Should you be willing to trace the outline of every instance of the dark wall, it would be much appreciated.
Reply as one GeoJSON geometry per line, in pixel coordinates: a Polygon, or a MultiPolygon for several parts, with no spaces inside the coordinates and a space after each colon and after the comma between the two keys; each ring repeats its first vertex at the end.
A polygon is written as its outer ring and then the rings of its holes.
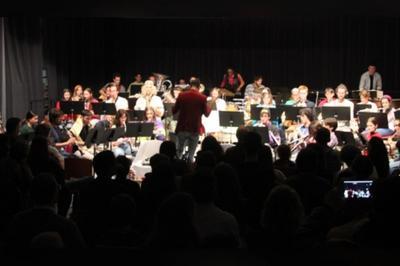
{"type": "Polygon", "coordinates": [[[262,73],[266,78],[266,84],[272,88],[286,87],[290,88],[303,83],[314,89],[321,89],[327,86],[335,86],[342,82],[346,84],[352,89],[357,88],[361,73],[365,71],[369,62],[374,61],[383,77],[384,90],[398,90],[400,83],[399,77],[400,67],[400,22],[398,18],[370,17],[353,17],[303,18],[237,19],[239,18],[157,19],[57,18],[43,20],[43,27],[45,63],[49,72],[49,86],[55,91],[60,91],[65,87],[71,87],[78,83],[97,89],[111,79],[112,72],[120,72],[123,76],[123,83],[127,84],[132,80],[134,73],[140,72],[146,75],[152,72],[160,72],[170,75],[173,81],[181,77],[196,75],[208,86],[218,85],[227,66],[231,65],[242,74],[247,82],[251,82],[253,75],[262,73]]]}

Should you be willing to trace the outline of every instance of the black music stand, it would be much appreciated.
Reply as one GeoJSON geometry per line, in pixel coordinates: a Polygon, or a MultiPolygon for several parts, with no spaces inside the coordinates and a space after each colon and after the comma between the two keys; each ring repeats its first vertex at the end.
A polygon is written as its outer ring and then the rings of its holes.
{"type": "Polygon", "coordinates": [[[249,126],[245,128],[252,132],[255,132],[261,136],[262,142],[264,144],[268,144],[270,143],[269,132],[268,127],[255,127],[249,126]]]}
{"type": "Polygon", "coordinates": [[[348,144],[351,145],[356,145],[356,141],[355,140],[352,132],[340,131],[335,131],[335,134],[338,140],[338,146],[343,146],[348,144]]]}
{"type": "Polygon", "coordinates": [[[127,111],[128,115],[128,120],[129,122],[134,121],[144,121],[145,119],[145,111],[143,110],[129,110],[127,111]]]}
{"type": "Polygon", "coordinates": [[[94,113],[98,115],[115,115],[117,111],[114,103],[107,103],[103,102],[101,103],[93,103],[92,105],[94,113]]]}
{"type": "Polygon", "coordinates": [[[284,111],[285,113],[286,120],[291,120],[295,121],[298,120],[299,112],[302,108],[303,109],[308,107],[297,107],[286,105],[281,105],[276,107],[278,108],[276,109],[280,110],[281,115],[284,111]]]}
{"type": "Polygon", "coordinates": [[[342,120],[349,121],[351,117],[350,111],[350,107],[344,106],[323,106],[322,109],[322,115],[323,119],[331,117],[335,118],[339,121],[344,121],[342,120]]]}
{"type": "MultiPolygon", "coordinates": [[[[231,111],[219,111],[219,122],[221,127],[238,127],[244,124],[244,114],[243,112],[231,111]]],[[[230,143],[232,143],[232,132],[230,135],[230,143]]]]}
{"type": "Polygon", "coordinates": [[[137,98],[128,98],[128,106],[130,110],[134,110],[135,104],[136,106],[137,98]]]}
{"type": "Polygon", "coordinates": [[[124,137],[125,136],[125,132],[124,128],[120,127],[116,127],[118,128],[112,128],[111,130],[111,134],[109,136],[109,141],[116,141],[120,138],[124,137]]]}
{"type": "Polygon", "coordinates": [[[127,99],[129,98],[129,92],[119,92],[118,95],[119,96],[124,98],[127,99]]]}
{"type": "Polygon", "coordinates": [[[133,95],[140,93],[141,93],[141,89],[142,85],[132,85],[130,90],[130,94],[133,95]]]}
{"type": "Polygon", "coordinates": [[[396,119],[400,119],[400,110],[394,112],[395,118],[396,119]]]}
{"type": "Polygon", "coordinates": [[[108,140],[108,134],[106,131],[108,130],[103,127],[95,127],[90,129],[87,136],[85,140],[85,144],[87,148],[91,148],[93,145],[93,154],[96,155],[97,147],[98,145],[102,144],[107,145],[109,141],[108,140]]]}
{"type": "Polygon", "coordinates": [[[365,130],[367,122],[370,117],[375,117],[377,121],[379,129],[380,128],[388,128],[388,123],[387,114],[385,113],[367,112],[359,112],[360,128],[365,130]]]}
{"type": "Polygon", "coordinates": [[[368,109],[372,108],[372,105],[370,104],[355,104],[354,107],[354,116],[357,116],[359,111],[366,109],[368,109]]]}
{"type": "Polygon", "coordinates": [[[82,101],[61,101],[60,104],[61,109],[64,114],[71,114],[72,117],[75,114],[81,114],[82,110],[84,110],[84,102],[82,101]]]}
{"type": "Polygon", "coordinates": [[[263,109],[269,109],[264,107],[263,107],[257,104],[253,104],[252,106],[251,104],[250,110],[251,116],[251,120],[260,120],[260,114],[263,109]]]}
{"type": "Polygon", "coordinates": [[[128,122],[126,125],[126,131],[125,136],[128,137],[134,137],[135,139],[135,145],[136,147],[138,137],[152,137],[153,135],[154,127],[154,123],[150,122],[128,122]]]}

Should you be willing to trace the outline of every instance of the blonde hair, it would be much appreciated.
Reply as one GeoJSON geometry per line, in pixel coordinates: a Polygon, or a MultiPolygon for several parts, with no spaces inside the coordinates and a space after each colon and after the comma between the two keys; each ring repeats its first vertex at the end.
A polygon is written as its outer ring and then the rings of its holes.
{"type": "Polygon", "coordinates": [[[300,85],[298,88],[299,92],[302,91],[306,91],[304,92],[308,93],[308,87],[305,85],[300,85]]]}
{"type": "Polygon", "coordinates": [[[74,89],[73,93],[72,98],[77,97],[78,97],[81,99],[83,95],[83,86],[79,84],[75,86],[74,89]],[[82,93],[81,94],[80,96],[77,95],[77,92],[80,87],[82,93]]]}
{"type": "Polygon", "coordinates": [[[145,96],[146,96],[148,95],[153,96],[157,94],[157,90],[154,84],[151,80],[147,80],[141,88],[141,94],[145,96]]]}
{"type": "Polygon", "coordinates": [[[364,98],[368,98],[369,100],[370,95],[369,91],[365,89],[361,89],[363,90],[360,90],[359,96],[364,98]]]}
{"type": "Polygon", "coordinates": [[[336,89],[336,93],[337,93],[339,89],[344,89],[346,92],[347,95],[348,91],[348,90],[345,84],[342,83],[338,85],[336,89]]]}

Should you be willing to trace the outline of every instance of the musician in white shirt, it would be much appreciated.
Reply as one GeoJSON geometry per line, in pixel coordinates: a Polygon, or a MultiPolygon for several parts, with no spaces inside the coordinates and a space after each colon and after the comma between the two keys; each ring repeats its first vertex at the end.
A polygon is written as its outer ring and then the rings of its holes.
{"type": "Polygon", "coordinates": [[[128,110],[129,108],[128,102],[125,98],[118,96],[118,92],[117,87],[114,83],[111,83],[109,88],[110,92],[110,98],[105,102],[108,103],[114,103],[117,111],[122,109],[123,110],[128,110]]]}
{"type": "Polygon", "coordinates": [[[135,105],[134,110],[141,110],[143,111],[147,109],[145,108],[152,108],[155,112],[157,117],[162,117],[164,113],[164,106],[162,101],[160,97],[156,95],[157,93],[157,89],[153,82],[151,80],[147,80],[142,87],[141,91],[141,95],[138,99],[135,105]]]}
{"type": "MultiPolygon", "coordinates": [[[[378,110],[377,105],[369,100],[370,98],[370,94],[368,90],[364,89],[362,89],[359,94],[360,98],[360,102],[356,104],[359,105],[369,105],[372,107],[364,109],[365,111],[374,112],[378,112],[378,110]]],[[[362,109],[361,111],[363,111],[362,109]]]]}
{"type": "Polygon", "coordinates": [[[350,115],[351,119],[353,119],[354,103],[349,100],[345,98],[348,93],[348,90],[345,84],[339,84],[336,89],[336,93],[337,97],[334,101],[331,102],[326,104],[325,106],[347,107],[350,107],[350,115]]]}

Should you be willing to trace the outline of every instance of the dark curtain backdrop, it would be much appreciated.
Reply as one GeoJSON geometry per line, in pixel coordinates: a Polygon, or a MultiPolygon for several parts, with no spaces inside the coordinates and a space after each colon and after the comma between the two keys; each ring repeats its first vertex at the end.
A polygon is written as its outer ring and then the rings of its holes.
{"type": "MultiPolygon", "coordinates": [[[[7,117],[15,116],[23,118],[31,106],[32,100],[43,100],[42,71],[43,62],[41,33],[42,29],[40,19],[32,18],[5,18],[5,46],[6,54],[5,58],[6,64],[6,111],[7,117]]],[[[41,115],[43,114],[43,103],[34,101],[32,104],[32,110],[41,115]]]]}
{"type": "Polygon", "coordinates": [[[345,83],[351,89],[357,89],[360,75],[365,71],[369,62],[374,61],[383,77],[383,89],[395,95],[399,87],[400,59],[399,51],[400,43],[400,19],[387,17],[353,17],[305,18],[235,19],[231,18],[167,19],[118,19],[96,18],[15,18],[6,20],[8,89],[12,96],[9,108],[14,109],[38,97],[42,88],[40,71],[42,63],[47,70],[50,98],[54,99],[60,96],[63,88],[72,88],[76,83],[97,90],[111,79],[113,72],[121,72],[123,84],[128,85],[132,80],[135,73],[139,72],[146,76],[152,72],[160,72],[171,76],[172,82],[182,77],[199,76],[207,87],[219,85],[223,74],[228,66],[232,66],[245,77],[246,83],[251,82],[254,74],[262,74],[273,92],[289,89],[300,84],[306,84],[314,90],[345,83]]]}
{"type": "Polygon", "coordinates": [[[245,77],[246,83],[252,81],[254,74],[261,74],[267,79],[265,83],[273,89],[289,89],[300,84],[307,84],[312,89],[322,89],[327,86],[336,86],[342,82],[348,85],[350,89],[357,89],[360,76],[366,69],[369,62],[374,61],[383,77],[383,89],[396,91],[399,87],[400,58],[399,54],[400,40],[400,22],[398,18],[389,18],[343,17],[342,18],[310,19],[157,19],[47,19],[45,26],[45,56],[50,78],[50,86],[59,92],[64,88],[71,88],[78,83],[97,89],[110,80],[113,72],[121,72],[124,85],[131,82],[135,73],[139,72],[147,76],[150,72],[160,72],[171,76],[173,82],[181,77],[187,78],[196,74],[208,87],[218,85],[227,66],[232,66],[245,77]]]}

